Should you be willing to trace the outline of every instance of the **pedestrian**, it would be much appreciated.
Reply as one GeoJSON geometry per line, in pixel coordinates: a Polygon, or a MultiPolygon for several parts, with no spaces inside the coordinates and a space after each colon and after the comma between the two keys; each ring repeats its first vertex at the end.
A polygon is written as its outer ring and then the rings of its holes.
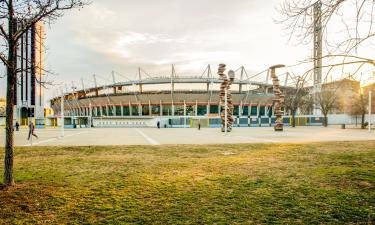
{"type": "Polygon", "coordinates": [[[39,137],[34,133],[35,129],[34,123],[31,121],[29,123],[29,133],[27,141],[28,140],[31,138],[31,135],[37,138],[39,137]]]}
{"type": "Polygon", "coordinates": [[[198,130],[200,130],[201,126],[200,119],[198,122],[198,130]]]}
{"type": "Polygon", "coordinates": [[[160,129],[160,121],[158,121],[157,124],[157,128],[160,129]]]}
{"type": "Polygon", "coordinates": [[[20,126],[17,120],[15,126],[16,127],[16,131],[19,131],[19,126],[20,126]]]}

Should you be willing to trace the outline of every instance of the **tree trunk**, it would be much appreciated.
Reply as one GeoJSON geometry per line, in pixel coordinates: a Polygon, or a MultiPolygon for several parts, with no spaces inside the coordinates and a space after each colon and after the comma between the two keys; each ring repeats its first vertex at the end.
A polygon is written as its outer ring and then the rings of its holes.
{"type": "Polygon", "coordinates": [[[13,172],[13,168],[14,136],[13,121],[14,101],[14,97],[16,77],[15,69],[16,63],[16,44],[13,38],[14,25],[13,16],[13,4],[12,0],[10,0],[8,4],[9,4],[9,10],[8,27],[9,31],[8,42],[8,54],[7,77],[7,88],[6,111],[6,135],[5,146],[4,169],[4,179],[3,181],[5,186],[9,186],[14,185],[13,172]]]}
{"type": "Polygon", "coordinates": [[[361,129],[365,129],[365,113],[362,113],[361,118],[361,129]]]}
{"type": "Polygon", "coordinates": [[[292,121],[291,119],[291,124],[293,128],[296,127],[295,115],[295,111],[291,111],[292,121]]]}
{"type": "Polygon", "coordinates": [[[329,126],[328,125],[328,118],[327,114],[324,114],[323,125],[325,127],[329,126]]]}

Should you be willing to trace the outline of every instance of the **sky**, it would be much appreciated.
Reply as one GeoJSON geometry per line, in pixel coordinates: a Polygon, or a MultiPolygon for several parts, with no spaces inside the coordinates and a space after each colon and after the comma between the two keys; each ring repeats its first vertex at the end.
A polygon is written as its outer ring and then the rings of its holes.
{"type": "Polygon", "coordinates": [[[122,75],[134,79],[138,66],[152,76],[169,76],[171,72],[171,64],[174,64],[178,75],[200,75],[208,64],[212,65],[212,70],[216,72],[218,63],[226,63],[228,69],[235,69],[244,65],[250,75],[263,70],[274,64],[292,64],[299,58],[311,55],[311,46],[296,47],[287,43],[288,39],[283,33],[280,26],[274,23],[277,13],[275,9],[280,1],[274,0],[237,0],[233,1],[201,0],[192,0],[188,1],[180,0],[94,0],[93,4],[83,9],[69,12],[62,18],[48,28],[46,45],[48,49],[46,60],[46,66],[57,74],[48,78],[59,84],[64,81],[70,87],[72,81],[80,87],[82,77],[86,86],[93,85],[93,74],[99,75],[98,82],[110,82],[103,79],[110,80],[112,69],[122,76],[117,76],[117,80],[127,80],[122,75]]]}
{"type": "MultiPolygon", "coordinates": [[[[273,64],[283,64],[290,65],[295,64],[297,60],[305,59],[312,56],[312,45],[298,45],[288,42],[288,36],[274,20],[279,17],[276,9],[282,1],[278,0],[174,0],[93,0],[92,4],[82,9],[65,12],[64,16],[52,24],[46,27],[46,52],[45,63],[46,69],[54,73],[47,76],[48,81],[54,82],[54,86],[50,86],[46,91],[46,100],[57,94],[56,90],[61,86],[72,87],[72,83],[80,88],[82,78],[86,87],[94,86],[92,74],[97,74],[99,84],[109,83],[111,79],[111,70],[117,71],[116,80],[121,81],[128,79],[134,79],[139,66],[151,76],[169,76],[171,72],[171,64],[175,64],[176,74],[184,76],[200,76],[207,64],[211,64],[212,71],[215,75],[219,63],[226,63],[228,69],[236,69],[243,65],[250,76],[264,70],[273,64]]],[[[1,79],[1,95],[5,95],[4,87],[5,79],[1,79]]]]}

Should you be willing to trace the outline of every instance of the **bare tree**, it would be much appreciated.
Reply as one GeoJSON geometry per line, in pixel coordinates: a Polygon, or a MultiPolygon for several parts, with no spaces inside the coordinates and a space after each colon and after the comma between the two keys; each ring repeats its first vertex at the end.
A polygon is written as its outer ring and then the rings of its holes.
{"type": "MultiPolygon", "coordinates": [[[[375,37],[375,1],[371,0],[284,0],[278,9],[281,16],[276,22],[282,24],[284,29],[289,35],[289,39],[301,44],[311,43],[318,28],[322,35],[322,40],[324,44],[324,54],[317,58],[311,57],[299,63],[304,63],[309,64],[316,60],[325,60],[323,67],[327,70],[327,77],[334,68],[340,67],[343,71],[345,66],[350,65],[351,74],[354,74],[361,70],[365,64],[375,69],[375,59],[369,56],[362,55],[358,55],[359,50],[368,49],[375,37]],[[320,13],[314,15],[314,6],[319,9],[320,13]]],[[[311,67],[310,71],[315,69],[311,67]]]]}
{"type": "Polygon", "coordinates": [[[50,22],[63,15],[63,11],[76,8],[80,8],[90,3],[86,0],[4,0],[0,0],[0,17],[1,21],[0,26],[0,37],[2,38],[3,46],[3,50],[0,54],[0,59],[6,68],[7,78],[6,114],[6,135],[5,148],[4,171],[4,186],[10,186],[14,184],[13,173],[14,132],[13,128],[14,102],[15,84],[17,80],[17,75],[20,71],[18,70],[16,65],[17,59],[17,44],[23,34],[24,34],[34,26],[37,22],[42,21],[50,22]]]}
{"type": "Polygon", "coordinates": [[[289,89],[285,91],[285,99],[284,104],[287,110],[290,110],[291,118],[291,126],[294,127],[296,126],[295,117],[297,110],[302,108],[302,105],[306,103],[306,99],[309,93],[309,89],[305,87],[306,83],[305,79],[300,76],[299,75],[296,79],[295,84],[292,89],[289,89]]]}
{"type": "Polygon", "coordinates": [[[301,43],[306,43],[312,40],[315,30],[315,26],[314,25],[317,20],[321,21],[321,27],[327,49],[330,54],[338,49],[341,52],[350,53],[354,51],[359,47],[375,37],[375,28],[373,24],[375,21],[375,2],[372,0],[311,0],[284,0],[278,10],[283,17],[276,21],[284,25],[284,29],[288,31],[290,38],[294,38],[301,43]],[[337,33],[332,41],[328,35],[330,30],[333,30],[334,26],[338,24],[345,29],[338,36],[337,33]],[[318,18],[314,17],[313,9],[318,3],[321,10],[320,17],[318,18]],[[336,24],[330,24],[334,22],[336,24]]]}
{"type": "Polygon", "coordinates": [[[338,99],[337,91],[335,87],[327,86],[323,86],[319,92],[314,94],[316,106],[322,113],[324,118],[323,119],[323,126],[326,127],[328,126],[328,113],[332,112],[332,111],[340,108],[340,105],[338,99]]]}
{"type": "Polygon", "coordinates": [[[360,115],[361,117],[361,129],[365,129],[366,125],[365,124],[365,114],[367,113],[368,105],[368,96],[361,92],[352,98],[349,103],[350,107],[350,111],[349,112],[351,115],[356,116],[360,115]]]}

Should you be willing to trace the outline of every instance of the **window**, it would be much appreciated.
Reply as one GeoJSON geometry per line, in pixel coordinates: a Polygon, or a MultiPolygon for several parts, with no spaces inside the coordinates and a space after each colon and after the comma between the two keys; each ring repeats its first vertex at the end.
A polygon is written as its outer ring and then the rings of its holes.
{"type": "Polygon", "coordinates": [[[152,112],[151,111],[152,115],[156,115],[159,116],[160,114],[160,106],[158,105],[156,106],[151,106],[152,112]]]}
{"type": "Polygon", "coordinates": [[[123,115],[126,116],[130,116],[130,113],[129,106],[123,106],[123,115]]]}
{"type": "Polygon", "coordinates": [[[251,114],[249,115],[253,116],[257,116],[258,111],[258,107],[256,106],[251,106],[251,114]]]}
{"type": "Polygon", "coordinates": [[[207,106],[203,105],[198,105],[197,114],[198,116],[202,116],[207,114],[207,106]]]}
{"type": "Polygon", "coordinates": [[[172,106],[170,105],[163,105],[162,109],[163,111],[162,115],[165,116],[173,115],[172,114],[172,106]]]}
{"type": "Polygon", "coordinates": [[[242,115],[244,116],[248,116],[249,110],[249,106],[243,106],[242,109],[242,115]]]}

